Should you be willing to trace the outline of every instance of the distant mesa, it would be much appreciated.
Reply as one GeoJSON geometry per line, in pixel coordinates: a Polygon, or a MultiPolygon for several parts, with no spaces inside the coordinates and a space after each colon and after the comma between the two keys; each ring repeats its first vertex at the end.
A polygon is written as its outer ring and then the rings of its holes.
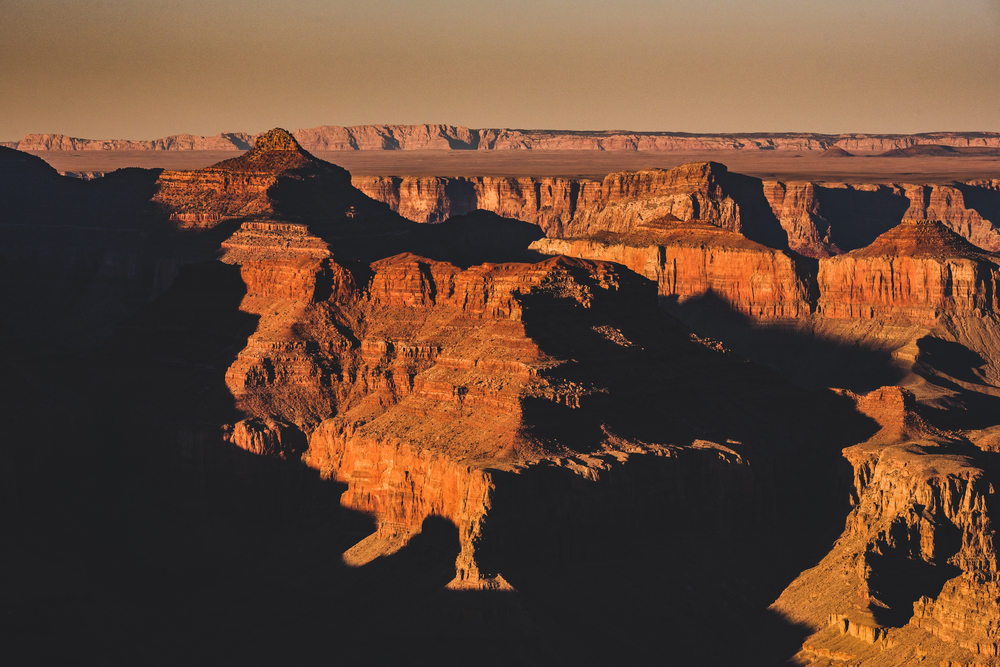
{"type": "Polygon", "coordinates": [[[826,158],[844,158],[855,157],[855,155],[839,147],[832,147],[822,152],[819,157],[826,158]]]}
{"type": "Polygon", "coordinates": [[[953,156],[961,154],[955,147],[935,144],[920,144],[918,145],[895,149],[878,154],[878,157],[932,157],[953,156]]]}
{"type": "Polygon", "coordinates": [[[900,158],[921,157],[969,157],[1000,156],[1000,149],[990,146],[955,146],[939,144],[918,144],[911,146],[889,150],[878,154],[874,157],[896,157],[900,158]]]}

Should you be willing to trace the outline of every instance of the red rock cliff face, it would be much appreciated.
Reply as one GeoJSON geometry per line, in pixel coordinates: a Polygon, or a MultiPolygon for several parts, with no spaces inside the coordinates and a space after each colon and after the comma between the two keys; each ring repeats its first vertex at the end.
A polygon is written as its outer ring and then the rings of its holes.
{"type": "Polygon", "coordinates": [[[866,246],[877,236],[893,227],[902,220],[938,220],[980,248],[994,252],[1000,248],[1000,233],[997,229],[997,217],[1000,213],[993,200],[995,189],[991,180],[953,186],[941,185],[910,185],[820,184],[805,182],[764,181],[764,190],[771,207],[787,234],[790,248],[804,255],[818,258],[839,254],[866,246]]]}
{"type": "Polygon", "coordinates": [[[548,237],[577,236],[600,230],[623,232],[644,221],[668,214],[684,220],[696,217],[735,231],[777,223],[769,236],[758,239],[771,245],[784,245],[804,256],[821,258],[864,247],[904,219],[936,219],[984,250],[996,251],[1000,246],[1000,208],[997,181],[979,181],[956,185],[821,184],[809,182],[757,181],[761,200],[749,208],[744,204],[751,182],[733,189],[718,170],[687,166],[678,170],[611,174],[602,183],[585,179],[480,177],[476,178],[387,177],[358,176],[351,179],[355,186],[373,198],[386,203],[406,218],[419,222],[435,222],[479,208],[539,225],[548,237]]]}
{"type": "Polygon", "coordinates": [[[995,194],[1000,188],[997,181],[981,181],[956,186],[938,185],[905,185],[901,187],[910,204],[903,218],[917,220],[939,220],[949,228],[980,248],[993,252],[1000,252],[1000,219],[996,214],[1000,212],[996,205],[997,198],[995,194]],[[992,195],[992,203],[978,210],[970,203],[992,195]],[[993,220],[983,217],[986,210],[993,220]]]}
{"type": "Polygon", "coordinates": [[[698,219],[782,245],[784,236],[767,205],[759,181],[728,172],[723,164],[698,162],[673,169],[609,174],[602,182],[557,178],[511,178],[489,177],[450,179],[379,177],[357,177],[351,181],[369,196],[387,203],[410,219],[422,222],[439,221],[445,214],[477,208],[538,224],[548,237],[576,237],[598,232],[629,233],[642,224],[665,217],[687,220],[698,219]]]}
{"type": "Polygon", "coordinates": [[[609,174],[602,184],[600,199],[581,211],[563,231],[564,236],[581,236],[600,231],[623,233],[632,232],[640,223],[668,217],[684,220],[699,219],[733,231],[742,230],[738,204],[722,188],[719,177],[726,172],[725,167],[714,163],[689,164],[672,170],[656,170],[609,174]]]}
{"type": "Polygon", "coordinates": [[[656,282],[660,297],[675,297],[682,303],[693,297],[715,296],[736,311],[755,318],[795,318],[808,316],[812,309],[812,281],[808,271],[788,254],[748,240],[740,235],[708,224],[692,222],[688,223],[664,223],[657,227],[645,226],[646,234],[609,235],[580,239],[543,239],[532,244],[531,248],[547,254],[558,254],[617,262],[656,282]]]}
{"type": "Polygon", "coordinates": [[[352,184],[373,199],[387,203],[394,211],[411,220],[423,223],[439,222],[452,216],[461,215],[477,209],[490,211],[507,218],[512,218],[538,224],[545,233],[552,236],[562,236],[565,226],[573,220],[578,210],[591,205],[600,198],[601,184],[595,181],[558,178],[475,177],[471,178],[353,176],[352,184]]]}
{"type": "Polygon", "coordinates": [[[819,311],[824,317],[846,319],[869,319],[879,317],[895,317],[916,322],[933,322],[939,314],[978,316],[997,311],[998,258],[976,248],[938,222],[906,221],[881,236],[871,246],[839,256],[820,260],[818,279],[820,295],[819,311]]]}

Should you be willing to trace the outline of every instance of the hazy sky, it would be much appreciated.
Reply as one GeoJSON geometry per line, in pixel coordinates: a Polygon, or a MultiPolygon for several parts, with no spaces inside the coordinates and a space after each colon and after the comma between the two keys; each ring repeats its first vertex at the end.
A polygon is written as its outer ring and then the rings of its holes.
{"type": "Polygon", "coordinates": [[[0,0],[0,140],[15,140],[28,133],[61,133],[79,137],[148,139],[186,132],[194,134],[378,123],[440,123],[481,127],[729,132],[769,131],[898,132],[1000,129],[1000,0],[709,0],[691,1],[651,0],[369,0],[362,2],[307,0],[0,0]]]}

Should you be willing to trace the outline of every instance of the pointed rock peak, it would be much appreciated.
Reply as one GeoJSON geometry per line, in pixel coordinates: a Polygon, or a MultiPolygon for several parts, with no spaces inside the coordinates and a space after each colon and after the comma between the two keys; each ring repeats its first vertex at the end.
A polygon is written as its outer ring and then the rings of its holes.
{"type": "Polygon", "coordinates": [[[289,150],[303,152],[304,151],[290,132],[281,128],[275,128],[259,136],[256,141],[254,148],[251,152],[257,152],[275,150],[289,150]]]}
{"type": "Polygon", "coordinates": [[[291,133],[284,129],[276,128],[258,136],[254,148],[239,157],[226,160],[215,165],[210,169],[219,169],[229,171],[248,171],[276,173],[320,167],[325,164],[303,149],[291,133]]]}
{"type": "Polygon", "coordinates": [[[847,253],[851,256],[876,256],[903,255],[913,257],[934,257],[949,258],[964,257],[982,259],[993,255],[973,245],[967,240],[938,221],[926,220],[903,220],[899,225],[881,235],[869,246],[847,253]]]}

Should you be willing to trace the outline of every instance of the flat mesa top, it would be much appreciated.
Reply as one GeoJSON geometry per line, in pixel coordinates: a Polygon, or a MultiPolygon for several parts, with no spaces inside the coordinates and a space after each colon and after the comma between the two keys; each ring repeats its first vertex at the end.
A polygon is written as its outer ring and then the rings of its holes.
{"type": "MultiPolygon", "coordinates": [[[[611,172],[657,168],[672,168],[686,163],[712,161],[725,163],[731,171],[769,180],[862,183],[943,183],[984,179],[1000,179],[1000,157],[971,155],[949,156],[875,157],[858,155],[846,158],[823,157],[819,151],[757,151],[735,150],[696,151],[505,150],[499,151],[431,150],[408,150],[404,151],[311,151],[314,156],[345,168],[356,176],[390,175],[409,176],[520,176],[588,178],[598,180],[611,172]]],[[[124,167],[161,168],[171,170],[190,170],[203,168],[243,154],[237,151],[30,151],[62,172],[105,172],[124,167]]]]}

